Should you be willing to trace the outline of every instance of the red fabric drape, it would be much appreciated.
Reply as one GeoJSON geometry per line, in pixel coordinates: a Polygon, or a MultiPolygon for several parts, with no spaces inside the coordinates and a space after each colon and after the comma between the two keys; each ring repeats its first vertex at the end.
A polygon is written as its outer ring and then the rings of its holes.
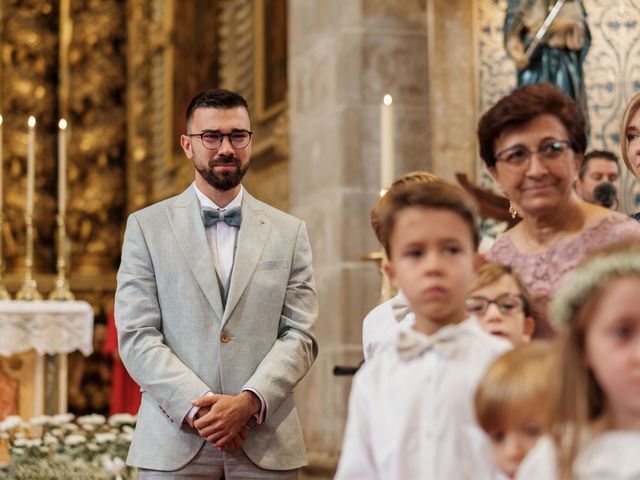
{"type": "Polygon", "coordinates": [[[141,400],[141,395],[139,387],[128,373],[121,360],[118,353],[118,342],[114,316],[112,312],[108,317],[106,338],[103,348],[103,353],[113,359],[112,378],[110,406],[110,415],[118,413],[124,413],[137,414],[141,400]]]}

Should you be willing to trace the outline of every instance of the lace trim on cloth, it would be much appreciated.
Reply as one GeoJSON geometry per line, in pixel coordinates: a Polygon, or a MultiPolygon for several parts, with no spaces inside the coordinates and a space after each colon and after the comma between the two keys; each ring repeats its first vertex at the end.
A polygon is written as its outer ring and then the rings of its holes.
{"type": "Polygon", "coordinates": [[[632,213],[631,218],[635,219],[635,220],[640,222],[640,212],[637,212],[633,214],[632,213]]]}
{"type": "Polygon", "coordinates": [[[508,235],[502,234],[486,255],[487,260],[501,263],[512,267],[519,275],[528,291],[532,304],[533,315],[536,321],[536,337],[548,337],[553,335],[554,331],[548,322],[547,308],[553,293],[559,287],[564,276],[578,265],[587,253],[594,249],[626,239],[640,239],[640,224],[626,216],[617,212],[613,212],[597,224],[587,228],[579,235],[567,241],[557,245],[544,252],[524,254],[517,250],[508,235]]]}
{"type": "Polygon", "coordinates": [[[93,310],[89,303],[82,301],[0,301],[0,356],[6,357],[33,349],[40,354],[69,353],[79,349],[86,357],[93,352],[92,340],[93,334],[93,310]]]}

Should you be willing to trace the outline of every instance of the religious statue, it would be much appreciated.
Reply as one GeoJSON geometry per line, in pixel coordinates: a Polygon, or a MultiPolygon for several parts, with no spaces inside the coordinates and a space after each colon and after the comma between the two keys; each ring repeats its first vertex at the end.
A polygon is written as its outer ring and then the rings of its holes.
{"type": "Polygon", "coordinates": [[[504,25],[504,41],[507,54],[516,62],[518,86],[536,83],[548,82],[556,85],[578,102],[586,116],[587,108],[582,66],[591,42],[591,37],[582,0],[509,0],[504,25]]]}

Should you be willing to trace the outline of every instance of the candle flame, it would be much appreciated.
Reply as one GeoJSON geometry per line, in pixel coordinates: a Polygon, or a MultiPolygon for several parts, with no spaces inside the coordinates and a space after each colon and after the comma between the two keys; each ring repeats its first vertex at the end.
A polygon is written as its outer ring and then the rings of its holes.
{"type": "Polygon", "coordinates": [[[31,128],[35,127],[36,123],[36,118],[34,116],[30,116],[28,120],[28,126],[31,128]]]}
{"type": "Polygon", "coordinates": [[[3,122],[3,118],[1,114],[0,116],[0,124],[1,126],[3,122]]]}
{"type": "Polygon", "coordinates": [[[59,128],[59,129],[64,130],[67,128],[67,121],[63,118],[61,119],[60,119],[58,124],[59,128]]]}
{"type": "Polygon", "coordinates": [[[386,94],[383,99],[383,103],[388,106],[392,104],[392,97],[390,94],[386,94]]]}
{"type": "Polygon", "coordinates": [[[380,190],[379,194],[379,198],[382,198],[388,191],[388,189],[386,188],[384,188],[380,190]]]}

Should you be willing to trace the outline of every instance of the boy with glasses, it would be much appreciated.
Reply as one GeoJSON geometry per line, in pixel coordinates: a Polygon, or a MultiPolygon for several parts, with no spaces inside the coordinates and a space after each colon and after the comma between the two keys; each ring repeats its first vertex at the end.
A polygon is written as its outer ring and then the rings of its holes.
{"type": "Polygon", "coordinates": [[[503,337],[510,341],[516,346],[531,342],[535,327],[535,322],[531,315],[529,299],[525,288],[517,274],[508,266],[493,262],[489,262],[482,266],[473,284],[466,302],[466,312],[476,317],[483,328],[491,334],[503,337]]]}

